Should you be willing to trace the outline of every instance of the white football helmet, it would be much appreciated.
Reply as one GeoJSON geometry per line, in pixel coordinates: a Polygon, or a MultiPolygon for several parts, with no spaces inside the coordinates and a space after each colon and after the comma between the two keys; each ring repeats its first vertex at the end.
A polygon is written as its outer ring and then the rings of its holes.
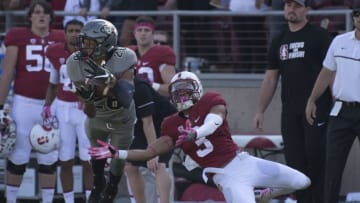
{"type": "Polygon", "coordinates": [[[172,103],[175,104],[178,111],[183,111],[188,109],[194,105],[199,101],[203,94],[203,88],[200,79],[193,73],[187,71],[183,71],[178,73],[173,77],[169,86],[169,90],[171,98],[172,103]]]}
{"type": "Polygon", "coordinates": [[[7,112],[4,117],[1,119],[4,121],[1,125],[0,123],[0,158],[6,158],[13,150],[15,145],[16,137],[16,125],[15,123],[9,115],[7,112]]]}
{"type": "Polygon", "coordinates": [[[60,133],[58,127],[58,121],[56,117],[50,117],[46,119],[44,119],[43,124],[38,124],[34,125],[30,132],[30,142],[34,150],[41,153],[48,153],[55,150],[59,148],[60,140],[60,133]]]}

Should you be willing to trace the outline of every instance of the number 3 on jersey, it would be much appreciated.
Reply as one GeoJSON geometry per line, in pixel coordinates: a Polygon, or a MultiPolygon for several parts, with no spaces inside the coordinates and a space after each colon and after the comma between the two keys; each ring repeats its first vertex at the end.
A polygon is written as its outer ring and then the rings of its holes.
{"type": "Polygon", "coordinates": [[[195,142],[196,145],[199,146],[203,144],[206,147],[204,148],[198,149],[196,152],[196,154],[200,157],[204,157],[213,151],[214,148],[210,140],[209,140],[204,137],[203,138],[197,139],[195,142]]]}

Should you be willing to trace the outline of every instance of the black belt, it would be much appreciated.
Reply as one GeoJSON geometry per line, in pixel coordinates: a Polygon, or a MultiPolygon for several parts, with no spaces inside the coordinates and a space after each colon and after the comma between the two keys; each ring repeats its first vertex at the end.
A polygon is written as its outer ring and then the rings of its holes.
{"type": "Polygon", "coordinates": [[[341,101],[343,105],[343,106],[352,107],[360,107],[360,102],[355,102],[357,101],[350,102],[339,100],[337,101],[341,101]]]}

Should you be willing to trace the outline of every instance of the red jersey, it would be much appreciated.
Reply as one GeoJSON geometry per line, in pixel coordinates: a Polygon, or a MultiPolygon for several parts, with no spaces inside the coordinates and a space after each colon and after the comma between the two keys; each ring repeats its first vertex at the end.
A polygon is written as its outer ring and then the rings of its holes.
{"type": "MultiPolygon", "coordinates": [[[[222,167],[234,158],[239,149],[236,143],[232,140],[227,119],[225,118],[221,126],[212,134],[202,138],[192,141],[184,142],[181,146],[182,150],[187,154],[203,168],[208,167],[222,167]]],[[[215,92],[208,92],[192,107],[189,113],[189,117],[187,118],[178,113],[168,117],[162,123],[161,135],[172,137],[174,144],[180,134],[179,129],[183,129],[185,127],[185,123],[188,118],[191,122],[191,127],[195,128],[202,125],[206,116],[210,111],[211,108],[216,105],[226,105],[226,102],[220,94],[215,92]]]]}
{"type": "Polygon", "coordinates": [[[133,50],[137,53],[138,57],[138,62],[136,65],[136,73],[137,75],[142,74],[146,74],[146,76],[149,80],[149,81],[158,83],[162,84],[163,82],[162,78],[161,77],[161,69],[162,69],[164,65],[175,65],[176,61],[175,54],[171,47],[162,45],[156,45],[152,47],[142,56],[139,56],[137,49],[137,46],[130,46],[129,48],[133,50]]]}
{"type": "Polygon", "coordinates": [[[6,33],[5,40],[5,46],[14,46],[18,47],[18,52],[14,85],[14,93],[27,97],[37,99],[45,99],[46,91],[48,85],[50,66],[49,60],[45,57],[45,51],[48,45],[58,42],[64,41],[64,34],[63,30],[51,30],[48,35],[44,37],[40,37],[36,35],[28,28],[12,28],[6,33]]]}
{"type": "Polygon", "coordinates": [[[59,81],[57,91],[57,95],[58,99],[65,101],[72,102],[78,101],[78,97],[77,96],[74,92],[75,87],[68,75],[67,73],[66,62],[67,58],[71,55],[70,51],[67,48],[65,43],[64,42],[60,42],[48,46],[47,50],[46,51],[46,55],[53,67],[58,73],[59,77],[59,81]]]}

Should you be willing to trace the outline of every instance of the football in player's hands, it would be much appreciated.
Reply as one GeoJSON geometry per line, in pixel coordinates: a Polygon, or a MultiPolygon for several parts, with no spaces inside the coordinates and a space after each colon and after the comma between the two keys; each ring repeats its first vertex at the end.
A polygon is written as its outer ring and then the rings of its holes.
{"type": "Polygon", "coordinates": [[[91,78],[87,78],[85,81],[86,86],[91,86],[95,87],[94,97],[102,97],[107,96],[107,94],[109,90],[110,86],[98,80],[91,78]]]}

